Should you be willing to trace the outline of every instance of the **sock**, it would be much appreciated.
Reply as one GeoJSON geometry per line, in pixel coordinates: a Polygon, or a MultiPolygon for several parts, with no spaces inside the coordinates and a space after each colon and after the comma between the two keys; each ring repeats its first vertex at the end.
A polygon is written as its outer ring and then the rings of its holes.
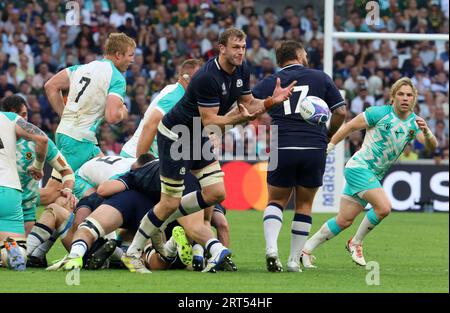
{"type": "Polygon", "coordinates": [[[193,255],[194,256],[199,256],[203,257],[204,255],[204,249],[200,244],[196,243],[197,244],[194,244],[192,249],[193,255]]]}
{"type": "Polygon", "coordinates": [[[339,234],[342,230],[336,222],[336,217],[330,219],[325,223],[321,227],[311,238],[307,240],[303,248],[305,252],[310,254],[316,248],[324,242],[334,237],[339,234]]]}
{"type": "Polygon", "coordinates": [[[306,215],[297,213],[294,215],[294,219],[291,226],[291,246],[289,259],[298,263],[301,255],[301,252],[308,237],[311,226],[312,220],[311,216],[306,215]]]}
{"type": "Polygon", "coordinates": [[[264,234],[266,245],[266,254],[271,253],[278,253],[277,240],[282,226],[283,218],[283,209],[280,205],[273,203],[269,203],[264,212],[263,219],[264,234]]]}
{"type": "Polygon", "coordinates": [[[367,213],[363,219],[355,235],[352,240],[352,243],[357,244],[361,244],[364,238],[373,228],[380,223],[380,221],[377,217],[375,212],[373,208],[371,208],[367,213]]]}
{"type": "Polygon", "coordinates": [[[87,244],[84,240],[79,239],[79,240],[74,241],[72,244],[70,252],[68,257],[70,258],[74,258],[83,257],[87,250],[88,249],[87,244]]]}
{"type": "Polygon", "coordinates": [[[221,251],[224,247],[216,238],[211,238],[213,239],[208,240],[206,244],[206,249],[212,257],[213,256],[214,256],[221,251]]]}
{"type": "Polygon", "coordinates": [[[116,247],[115,250],[111,256],[110,259],[116,261],[120,261],[122,256],[124,253],[122,249],[118,247],[116,247]]]}
{"type": "Polygon", "coordinates": [[[172,236],[170,238],[164,245],[165,256],[170,258],[172,257],[176,257],[177,253],[177,246],[175,241],[172,236]]]}
{"type": "Polygon", "coordinates": [[[181,198],[181,202],[179,208],[172,214],[168,218],[160,229],[164,230],[168,224],[172,222],[181,217],[192,214],[206,208],[210,206],[204,200],[201,193],[201,190],[197,190],[186,195],[181,198]]]}
{"type": "Polygon", "coordinates": [[[140,257],[147,241],[152,235],[159,231],[159,227],[164,223],[153,213],[153,207],[142,219],[138,230],[135,235],[131,244],[127,251],[127,255],[130,255],[136,257],[140,257]]]}
{"type": "Polygon", "coordinates": [[[45,242],[49,240],[54,230],[43,224],[39,223],[35,223],[35,224],[32,228],[30,233],[27,238],[27,255],[31,255],[34,251],[38,247],[45,242]]]}
{"type": "Polygon", "coordinates": [[[43,259],[47,253],[51,248],[56,241],[59,236],[58,232],[56,231],[54,231],[50,238],[46,241],[39,245],[35,250],[31,252],[31,256],[37,257],[38,258],[43,259]]]}

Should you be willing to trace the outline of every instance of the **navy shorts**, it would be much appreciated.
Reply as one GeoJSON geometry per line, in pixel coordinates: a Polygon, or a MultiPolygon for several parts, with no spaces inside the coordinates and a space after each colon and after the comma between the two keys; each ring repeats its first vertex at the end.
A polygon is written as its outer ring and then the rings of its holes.
{"type": "Polygon", "coordinates": [[[158,130],[157,136],[158,146],[158,150],[160,157],[160,176],[172,179],[173,180],[182,180],[185,178],[185,174],[190,170],[198,170],[206,167],[215,162],[216,158],[212,152],[212,144],[207,137],[200,136],[202,137],[195,136],[194,140],[190,140],[189,153],[184,156],[182,156],[181,144],[167,137],[158,130]],[[171,148],[174,143],[181,148],[177,151],[180,157],[178,160],[174,160],[171,155],[171,148]],[[203,155],[202,150],[209,151],[210,155],[207,158],[203,155]]]}
{"type": "Polygon", "coordinates": [[[267,183],[273,186],[285,188],[299,186],[307,188],[314,188],[322,186],[326,160],[326,150],[322,149],[291,150],[286,149],[278,149],[278,164],[275,170],[267,172],[267,183]]]}
{"type": "Polygon", "coordinates": [[[119,227],[132,231],[137,231],[139,227],[141,221],[144,216],[158,201],[155,201],[149,197],[144,194],[134,190],[128,190],[116,194],[104,200],[103,204],[109,205],[113,207],[118,210],[121,214],[123,219],[123,224],[119,227]]]}
{"type": "Polygon", "coordinates": [[[85,207],[93,211],[103,203],[104,199],[95,192],[87,197],[82,198],[77,204],[76,208],[74,211],[75,214],[77,210],[82,207],[85,207]]]}

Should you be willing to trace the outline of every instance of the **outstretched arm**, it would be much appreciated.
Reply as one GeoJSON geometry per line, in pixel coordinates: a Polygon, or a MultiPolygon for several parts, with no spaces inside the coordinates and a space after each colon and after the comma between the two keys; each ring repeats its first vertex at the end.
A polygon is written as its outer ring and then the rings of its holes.
{"type": "Polygon", "coordinates": [[[156,135],[158,126],[163,116],[163,114],[157,108],[151,111],[149,118],[145,122],[143,126],[142,131],[139,137],[136,152],[136,156],[137,158],[141,155],[148,152],[153,141],[156,135]]]}
{"type": "Polygon", "coordinates": [[[281,103],[289,98],[292,94],[293,88],[298,81],[293,81],[290,85],[285,88],[281,88],[280,78],[277,78],[275,88],[271,97],[269,97],[266,99],[258,99],[254,98],[252,94],[244,95],[241,96],[238,102],[244,105],[251,114],[255,113],[258,114],[262,113],[268,110],[273,106],[277,104],[281,103]]]}
{"type": "Polygon", "coordinates": [[[358,115],[349,122],[345,124],[341,127],[339,129],[334,135],[331,139],[329,145],[328,143],[327,153],[331,152],[338,143],[344,139],[351,133],[355,131],[364,129],[368,126],[366,120],[364,116],[364,113],[361,113],[358,115]]]}
{"type": "Polygon", "coordinates": [[[62,90],[67,90],[70,86],[70,82],[68,74],[66,69],[59,72],[47,81],[44,86],[50,104],[55,112],[60,116],[62,116],[64,109],[65,103],[64,105],[64,100],[62,94],[62,90]]]}

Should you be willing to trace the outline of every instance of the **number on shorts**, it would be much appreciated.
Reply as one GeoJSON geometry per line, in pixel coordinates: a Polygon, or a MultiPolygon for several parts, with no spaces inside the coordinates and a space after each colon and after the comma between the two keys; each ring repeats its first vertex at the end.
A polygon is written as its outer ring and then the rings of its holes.
{"type": "Polygon", "coordinates": [[[307,96],[309,90],[309,86],[307,85],[302,85],[300,86],[295,86],[293,89],[293,95],[289,98],[283,102],[284,110],[285,111],[285,115],[290,115],[291,113],[292,115],[290,98],[296,93],[300,93],[294,113],[299,113],[300,111],[300,104],[303,99],[307,96]]]}
{"type": "Polygon", "coordinates": [[[87,87],[90,83],[91,79],[87,77],[83,76],[79,82],[81,84],[85,83],[82,88],[80,92],[78,94],[75,100],[75,102],[78,102],[79,99],[84,92],[87,87]]]}

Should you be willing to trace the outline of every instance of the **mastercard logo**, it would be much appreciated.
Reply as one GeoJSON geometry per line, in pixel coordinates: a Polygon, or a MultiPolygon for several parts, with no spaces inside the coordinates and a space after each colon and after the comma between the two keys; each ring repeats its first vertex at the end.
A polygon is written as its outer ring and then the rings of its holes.
{"type": "Polygon", "coordinates": [[[254,209],[262,211],[266,208],[268,199],[267,182],[266,183],[267,171],[267,162],[263,162],[252,164],[241,161],[235,161],[222,164],[222,170],[225,174],[224,178],[226,193],[226,199],[221,203],[226,209],[235,210],[243,210],[254,209]]]}

